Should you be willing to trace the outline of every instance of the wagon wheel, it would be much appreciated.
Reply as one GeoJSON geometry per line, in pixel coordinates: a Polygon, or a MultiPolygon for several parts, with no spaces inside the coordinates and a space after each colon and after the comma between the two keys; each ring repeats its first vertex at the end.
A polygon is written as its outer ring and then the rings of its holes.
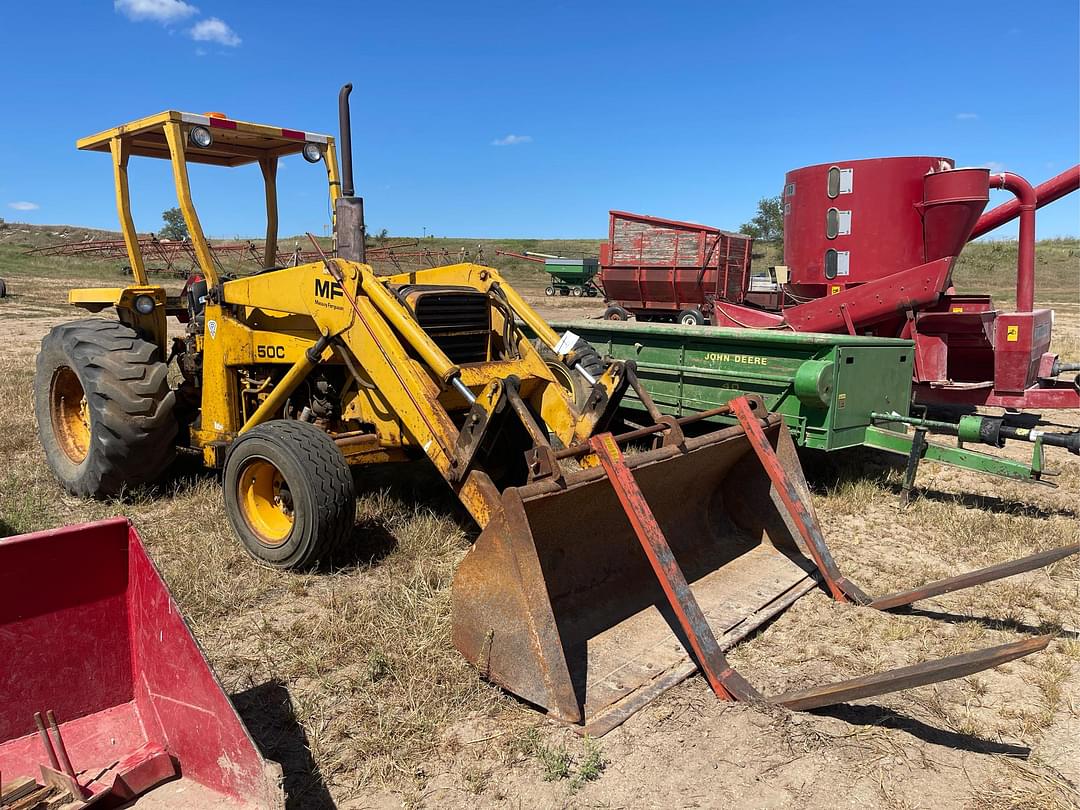
{"type": "Polygon", "coordinates": [[[547,286],[544,291],[545,295],[550,297],[555,295],[555,291],[553,286],[547,286]]]}
{"type": "Polygon", "coordinates": [[[571,288],[571,294],[575,297],[581,297],[583,294],[583,290],[580,286],[576,286],[571,288]]]}
{"type": "Polygon", "coordinates": [[[689,308],[679,312],[678,321],[681,325],[694,326],[704,325],[705,321],[703,314],[697,309],[689,308]]]}

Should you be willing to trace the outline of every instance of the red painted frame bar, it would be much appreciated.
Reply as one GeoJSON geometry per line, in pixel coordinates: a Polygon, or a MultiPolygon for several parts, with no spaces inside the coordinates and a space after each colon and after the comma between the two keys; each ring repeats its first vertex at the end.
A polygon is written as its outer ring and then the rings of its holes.
{"type": "Polygon", "coordinates": [[[752,447],[778,493],[791,518],[803,539],[812,558],[834,599],[841,602],[853,601],[858,604],[864,604],[871,600],[861,590],[842,575],[831,556],[819,525],[788,475],[768,440],[746,398],[739,397],[728,402],[745,432],[752,447]]]}
{"type": "Polygon", "coordinates": [[[720,648],[663,533],[623,457],[611,433],[602,433],[591,438],[589,444],[603,467],[680,624],[688,639],[698,664],[715,694],[721,699],[749,701],[760,699],[760,694],[730,666],[720,648]]]}

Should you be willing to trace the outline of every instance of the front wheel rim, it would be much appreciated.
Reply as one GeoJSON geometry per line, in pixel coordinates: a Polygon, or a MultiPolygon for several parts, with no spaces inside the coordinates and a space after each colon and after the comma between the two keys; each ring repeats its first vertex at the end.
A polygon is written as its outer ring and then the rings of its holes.
{"type": "Polygon", "coordinates": [[[292,495],[287,482],[277,467],[266,459],[254,458],[247,461],[240,470],[237,477],[237,499],[240,513],[248,527],[262,544],[271,547],[278,547],[287,540],[292,531],[295,518],[292,495]]]}

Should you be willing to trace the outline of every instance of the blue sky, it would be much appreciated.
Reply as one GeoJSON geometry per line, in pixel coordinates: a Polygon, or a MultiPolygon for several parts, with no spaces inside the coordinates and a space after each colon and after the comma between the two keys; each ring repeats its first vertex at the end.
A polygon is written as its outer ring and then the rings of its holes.
{"type": "MultiPolygon", "coordinates": [[[[601,237],[609,208],[620,208],[734,228],[752,216],[758,198],[779,193],[786,170],[813,163],[897,154],[932,154],[1018,172],[1036,184],[1079,161],[1078,6],[1076,0],[1033,2],[870,2],[366,3],[240,2],[236,0],[49,0],[33,3],[5,3],[0,38],[5,67],[0,87],[0,216],[10,220],[117,227],[108,157],[74,150],[75,139],[166,108],[224,112],[232,118],[336,134],[336,91],[345,80],[355,83],[353,128],[358,190],[365,198],[369,227],[401,235],[601,237]]],[[[192,184],[205,229],[214,236],[258,235],[263,229],[258,169],[197,169],[192,184]]],[[[323,170],[293,157],[281,171],[282,233],[322,232],[327,219],[323,170]]],[[[176,203],[164,162],[137,159],[132,168],[135,219],[141,232],[160,228],[160,211],[176,203]]],[[[1039,212],[1038,236],[1080,235],[1080,195],[1075,194],[1039,212]]],[[[1009,198],[995,191],[992,204],[1009,198]]]]}

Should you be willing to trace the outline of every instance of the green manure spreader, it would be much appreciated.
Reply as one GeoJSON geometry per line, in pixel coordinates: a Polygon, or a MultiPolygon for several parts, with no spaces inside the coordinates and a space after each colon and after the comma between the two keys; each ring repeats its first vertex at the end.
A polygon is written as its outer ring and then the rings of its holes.
{"type": "MultiPolygon", "coordinates": [[[[1046,473],[1043,467],[1043,445],[1062,446],[1074,453],[1080,450],[1080,433],[1048,433],[1009,423],[1009,418],[966,413],[956,421],[935,421],[911,413],[914,343],[908,340],[826,334],[716,328],[599,320],[583,320],[551,324],[558,330],[569,330],[590,342],[601,354],[635,362],[640,380],[662,413],[679,417],[714,409],[742,394],[760,394],[768,408],[783,415],[797,445],[829,452],[863,445],[908,458],[903,498],[908,499],[919,461],[924,458],[988,474],[1019,480],[1040,481],[1046,473]],[[966,444],[1001,447],[1006,439],[1032,442],[1033,450],[1030,464],[966,448],[966,444]],[[931,433],[955,437],[948,445],[927,440],[931,433]]],[[[629,391],[623,407],[645,409],[629,391]]]]}

